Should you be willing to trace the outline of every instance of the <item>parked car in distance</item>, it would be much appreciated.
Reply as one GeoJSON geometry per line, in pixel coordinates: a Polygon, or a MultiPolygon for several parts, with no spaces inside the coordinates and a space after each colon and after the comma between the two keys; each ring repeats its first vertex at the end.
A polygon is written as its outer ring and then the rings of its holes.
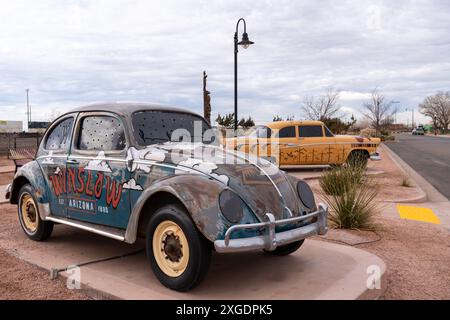
{"type": "Polygon", "coordinates": [[[327,232],[327,206],[315,202],[314,195],[307,183],[284,173],[270,162],[227,150],[216,145],[213,138],[205,139],[210,126],[202,117],[189,111],[146,104],[104,104],[78,108],[59,117],[49,126],[40,144],[36,158],[19,169],[5,195],[11,204],[17,204],[20,226],[31,240],[43,241],[50,237],[55,224],[67,225],[131,244],[141,237],[145,239],[146,251],[153,272],[162,284],[174,290],[185,291],[194,287],[203,279],[209,267],[212,250],[222,253],[261,250],[280,256],[287,255],[299,249],[305,238],[327,232]],[[180,128],[184,134],[173,140],[174,134],[180,128]],[[197,129],[201,129],[199,141],[197,129]]]}
{"type": "Polygon", "coordinates": [[[412,135],[425,135],[425,131],[423,127],[419,126],[419,127],[413,129],[412,131],[412,135]]]}
{"type": "Polygon", "coordinates": [[[380,143],[380,138],[368,138],[356,136],[340,135],[335,135],[320,121],[279,121],[256,127],[243,137],[229,138],[225,140],[226,147],[230,149],[255,154],[261,157],[268,158],[268,160],[275,158],[277,151],[279,158],[279,165],[341,165],[345,163],[366,162],[370,157],[374,160],[379,160],[379,155],[377,149],[380,143]],[[275,151],[271,150],[275,147],[275,151]]]}

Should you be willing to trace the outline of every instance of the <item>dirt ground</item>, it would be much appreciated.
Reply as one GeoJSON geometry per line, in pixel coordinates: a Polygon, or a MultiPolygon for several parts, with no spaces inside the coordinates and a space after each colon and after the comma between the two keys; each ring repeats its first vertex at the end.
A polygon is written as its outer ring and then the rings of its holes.
{"type": "Polygon", "coordinates": [[[14,257],[0,248],[0,300],[60,300],[74,300],[89,299],[89,297],[78,291],[67,289],[63,280],[51,280],[48,273],[19,259],[14,257]]]}
{"type": "Polygon", "coordinates": [[[450,238],[449,231],[443,227],[424,223],[394,218],[378,217],[379,230],[375,233],[371,232],[349,231],[334,230],[329,232],[340,233],[340,237],[335,234],[326,238],[338,239],[342,241],[329,240],[319,237],[315,238],[321,240],[349,244],[348,239],[356,239],[358,243],[369,242],[365,244],[356,244],[352,246],[368,251],[377,255],[384,260],[387,266],[387,290],[381,299],[450,299],[450,238]]]}
{"type": "Polygon", "coordinates": [[[14,173],[2,173],[4,174],[0,174],[0,185],[6,185],[12,182],[13,176],[14,178],[14,173]]]}

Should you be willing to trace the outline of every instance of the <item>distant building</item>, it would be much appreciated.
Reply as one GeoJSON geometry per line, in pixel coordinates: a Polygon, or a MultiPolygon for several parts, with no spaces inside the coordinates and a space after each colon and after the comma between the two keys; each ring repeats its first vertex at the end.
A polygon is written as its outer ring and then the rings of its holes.
{"type": "Polygon", "coordinates": [[[31,133],[44,133],[47,128],[50,124],[50,122],[38,122],[34,121],[28,123],[28,132],[31,133]]]}
{"type": "Polygon", "coordinates": [[[23,125],[22,121],[8,121],[0,120],[0,132],[3,133],[18,133],[23,132],[23,125]]]}

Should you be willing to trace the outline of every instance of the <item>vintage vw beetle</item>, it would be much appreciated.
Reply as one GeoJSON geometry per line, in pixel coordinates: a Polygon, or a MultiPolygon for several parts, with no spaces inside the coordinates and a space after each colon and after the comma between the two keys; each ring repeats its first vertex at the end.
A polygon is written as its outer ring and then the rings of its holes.
{"type": "Polygon", "coordinates": [[[216,139],[208,123],[201,117],[189,111],[146,104],[106,104],[83,107],[60,116],[47,130],[42,140],[35,159],[20,169],[8,189],[7,196],[12,204],[17,204],[20,226],[30,239],[42,241],[50,237],[55,223],[68,225],[132,244],[139,237],[145,238],[146,249],[153,271],[162,284],[175,290],[186,291],[198,284],[208,271],[212,248],[221,253],[262,249],[276,255],[287,255],[298,249],[306,237],[327,232],[327,212],[326,205],[316,206],[313,193],[306,183],[286,174],[267,161],[224,149],[215,144],[216,139]]]}

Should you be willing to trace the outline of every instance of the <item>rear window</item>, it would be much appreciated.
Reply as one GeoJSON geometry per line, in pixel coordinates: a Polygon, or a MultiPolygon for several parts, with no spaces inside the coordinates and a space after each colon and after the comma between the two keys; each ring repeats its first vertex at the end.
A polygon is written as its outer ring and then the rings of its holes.
{"type": "Polygon", "coordinates": [[[300,126],[299,129],[299,134],[300,138],[315,137],[323,137],[323,133],[322,126],[300,126]]]}
{"type": "Polygon", "coordinates": [[[134,136],[137,143],[142,146],[172,141],[173,142],[195,142],[212,143],[216,139],[204,133],[211,128],[207,122],[202,117],[187,113],[168,111],[149,110],[151,111],[140,111],[133,114],[132,121],[134,136]]]}
{"type": "Polygon", "coordinates": [[[296,133],[295,126],[291,126],[280,129],[279,132],[278,137],[281,138],[294,138],[296,137],[296,133]]]}

